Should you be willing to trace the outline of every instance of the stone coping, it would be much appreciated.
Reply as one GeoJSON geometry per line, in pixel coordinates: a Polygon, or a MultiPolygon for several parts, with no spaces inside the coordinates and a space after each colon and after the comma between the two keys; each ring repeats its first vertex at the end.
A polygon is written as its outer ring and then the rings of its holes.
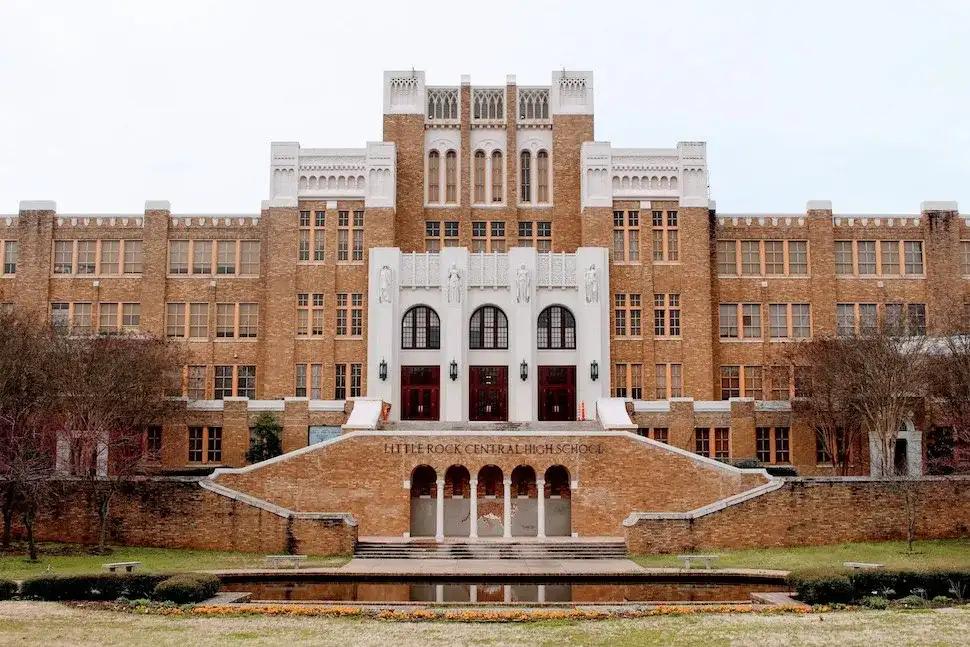
{"type": "Polygon", "coordinates": [[[202,479],[199,483],[202,488],[212,492],[250,505],[287,519],[329,520],[339,522],[349,526],[358,526],[358,521],[349,513],[296,512],[226,487],[215,483],[208,479],[202,479]]]}
{"type": "Polygon", "coordinates": [[[623,526],[630,527],[636,525],[639,521],[652,520],[693,520],[722,510],[779,489],[785,484],[785,480],[780,478],[773,478],[770,482],[738,494],[720,500],[714,503],[686,512],[632,512],[623,522],[623,526]]]}

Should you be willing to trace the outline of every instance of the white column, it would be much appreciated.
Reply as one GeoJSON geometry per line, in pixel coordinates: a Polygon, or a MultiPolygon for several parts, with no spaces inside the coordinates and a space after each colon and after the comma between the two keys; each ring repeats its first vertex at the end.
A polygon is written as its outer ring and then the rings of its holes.
{"type": "Polygon", "coordinates": [[[543,479],[537,479],[536,483],[537,491],[537,537],[541,538],[545,538],[545,518],[544,489],[545,483],[543,479]]]}
{"type": "Polygon", "coordinates": [[[444,592],[442,584],[435,584],[435,600],[438,604],[444,602],[444,592]]]}
{"type": "Polygon", "coordinates": [[[469,596],[470,602],[477,602],[477,585],[471,584],[470,589],[469,596]]]}
{"type": "Polygon", "coordinates": [[[438,542],[443,541],[444,537],[444,487],[445,483],[444,479],[438,479],[436,482],[437,487],[436,500],[436,532],[435,537],[438,542]]]}
{"type": "Polygon", "coordinates": [[[507,603],[512,602],[512,596],[511,585],[503,585],[503,601],[507,603]]]}
{"type": "Polygon", "coordinates": [[[470,479],[470,511],[469,515],[470,525],[470,529],[469,538],[478,538],[477,522],[478,516],[477,492],[478,482],[477,477],[470,479]]]}
{"type": "Polygon", "coordinates": [[[512,537],[511,530],[511,478],[505,478],[503,481],[504,490],[503,491],[503,505],[504,509],[503,520],[503,537],[508,538],[512,537]]]}
{"type": "Polygon", "coordinates": [[[537,587],[537,602],[541,604],[546,602],[546,588],[544,584],[539,584],[537,587]]]}

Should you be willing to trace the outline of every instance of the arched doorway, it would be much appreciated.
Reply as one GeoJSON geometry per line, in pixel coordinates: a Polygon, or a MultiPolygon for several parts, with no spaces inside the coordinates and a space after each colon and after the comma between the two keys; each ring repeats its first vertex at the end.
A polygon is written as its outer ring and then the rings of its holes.
{"type": "Polygon", "coordinates": [[[531,466],[525,465],[520,465],[513,470],[511,476],[511,499],[512,503],[511,532],[512,536],[528,536],[533,537],[538,535],[537,495],[535,470],[531,466]]]}
{"type": "Polygon", "coordinates": [[[444,535],[451,537],[469,537],[470,525],[470,476],[466,467],[459,465],[453,465],[446,470],[445,477],[444,500],[444,535]]]}
{"type": "Polygon", "coordinates": [[[435,470],[427,465],[419,465],[414,468],[411,475],[410,500],[410,537],[434,537],[436,532],[436,516],[437,476],[435,470]]]}
{"type": "Polygon", "coordinates": [[[571,536],[571,499],[570,478],[568,470],[563,465],[553,465],[545,471],[545,489],[546,499],[544,503],[545,521],[545,530],[546,536],[571,536]]]}
{"type": "Polygon", "coordinates": [[[504,530],[504,523],[503,474],[500,468],[494,465],[487,465],[482,467],[478,474],[477,509],[477,525],[479,537],[502,537],[504,530]]]}

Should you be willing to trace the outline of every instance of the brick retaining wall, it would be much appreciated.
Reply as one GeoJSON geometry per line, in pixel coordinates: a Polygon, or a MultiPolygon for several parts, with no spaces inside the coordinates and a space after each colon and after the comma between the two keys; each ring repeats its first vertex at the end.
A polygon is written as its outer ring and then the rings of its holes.
{"type": "MultiPolygon", "coordinates": [[[[805,479],[788,479],[781,488],[728,507],[692,518],[651,518],[629,519],[624,531],[630,553],[665,553],[722,548],[726,549],[831,544],[843,542],[906,539],[906,516],[902,486],[890,481],[859,478],[837,479],[805,479]]],[[[924,479],[915,485],[918,496],[917,536],[922,539],[970,537],[970,477],[924,479]]]]}
{"type": "MultiPolygon", "coordinates": [[[[138,481],[125,485],[112,501],[110,529],[110,541],[116,544],[177,548],[224,550],[266,553],[285,553],[289,550],[299,554],[327,555],[352,553],[357,537],[357,526],[336,518],[316,519],[295,515],[285,516],[203,489],[196,478],[159,478],[138,481]]],[[[97,543],[99,529],[98,518],[81,482],[65,481],[63,496],[38,519],[35,532],[39,540],[81,543],[97,543]]]]}

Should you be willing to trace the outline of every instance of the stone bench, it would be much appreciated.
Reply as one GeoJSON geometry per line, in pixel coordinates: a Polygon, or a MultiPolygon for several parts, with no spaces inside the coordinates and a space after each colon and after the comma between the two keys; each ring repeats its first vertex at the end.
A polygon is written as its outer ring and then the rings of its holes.
{"type": "Polygon", "coordinates": [[[275,568],[289,567],[290,568],[298,568],[304,564],[307,559],[307,555],[267,555],[265,558],[265,562],[267,566],[275,568]]]}
{"type": "Polygon", "coordinates": [[[847,568],[854,569],[880,569],[884,567],[884,564],[878,563],[850,562],[843,562],[843,566],[847,568]]]}
{"type": "Polygon", "coordinates": [[[134,571],[142,566],[142,562],[135,561],[133,562],[106,563],[102,565],[103,570],[105,570],[114,573],[119,571],[130,572],[134,571]]]}
{"type": "Polygon", "coordinates": [[[684,562],[684,567],[687,571],[691,569],[692,562],[696,562],[698,561],[703,562],[707,570],[712,570],[712,563],[720,557],[720,555],[714,554],[687,554],[685,555],[678,555],[677,557],[684,562]]]}

